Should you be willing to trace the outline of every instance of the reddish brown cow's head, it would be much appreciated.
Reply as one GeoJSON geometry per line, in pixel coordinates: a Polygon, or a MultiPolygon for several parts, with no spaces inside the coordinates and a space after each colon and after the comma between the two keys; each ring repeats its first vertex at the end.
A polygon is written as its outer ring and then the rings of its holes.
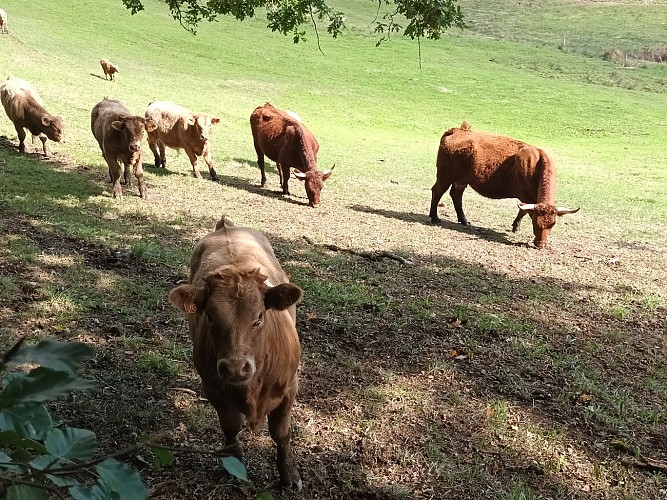
{"type": "Polygon", "coordinates": [[[62,118],[58,116],[46,116],[46,115],[41,118],[42,125],[46,128],[43,131],[48,138],[53,141],[57,142],[61,142],[63,138],[63,129],[64,127],[62,118]]]}
{"type": "Polygon", "coordinates": [[[518,206],[521,210],[528,212],[532,220],[534,236],[534,245],[538,248],[545,248],[547,239],[556,221],[556,216],[560,216],[572,213],[576,213],[580,208],[573,209],[558,207],[544,203],[534,204],[519,203],[518,206]]]}
{"type": "Polygon", "coordinates": [[[223,382],[235,385],[246,385],[253,377],[262,362],[262,348],[265,341],[266,311],[272,309],[280,311],[286,309],[301,299],[302,291],[298,286],[288,283],[272,286],[258,269],[240,272],[225,266],[204,278],[205,286],[181,285],[173,289],[169,295],[170,303],[186,313],[198,316],[196,323],[204,330],[217,359],[217,373],[223,382]]]}
{"type": "Polygon", "coordinates": [[[320,204],[320,194],[325,181],[330,177],[335,164],[334,164],[331,169],[322,172],[315,170],[311,170],[304,173],[294,169],[292,171],[295,177],[305,182],[305,187],[310,206],[317,208],[320,204]]]}
{"type": "Polygon", "coordinates": [[[125,116],[118,120],[111,122],[111,127],[122,134],[127,141],[129,150],[133,153],[137,153],[141,151],[142,144],[144,136],[144,131],[151,132],[157,128],[157,124],[153,119],[136,116],[125,116]]]}
{"type": "Polygon", "coordinates": [[[219,118],[209,116],[209,115],[201,113],[182,117],[180,119],[183,132],[191,144],[197,144],[200,146],[200,150],[195,152],[196,154],[201,155],[206,142],[209,139],[212,125],[219,123],[219,118]]]}

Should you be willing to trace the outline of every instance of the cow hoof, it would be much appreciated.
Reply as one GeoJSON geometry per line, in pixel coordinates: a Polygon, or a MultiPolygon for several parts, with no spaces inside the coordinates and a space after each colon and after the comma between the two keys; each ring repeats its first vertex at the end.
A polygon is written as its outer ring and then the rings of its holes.
{"type": "Polygon", "coordinates": [[[287,490],[298,491],[302,491],[303,487],[302,480],[297,473],[296,478],[287,478],[281,481],[283,489],[287,490]]]}
{"type": "Polygon", "coordinates": [[[210,173],[211,180],[215,182],[218,182],[219,180],[219,178],[217,174],[213,169],[210,173]]]}
{"type": "Polygon", "coordinates": [[[155,168],[160,168],[160,167],[162,164],[161,160],[159,158],[155,158],[154,162],[155,168]]]}
{"type": "Polygon", "coordinates": [[[197,171],[195,171],[194,174],[195,178],[199,179],[203,179],[202,178],[201,174],[197,171]]]}
{"type": "Polygon", "coordinates": [[[462,225],[464,225],[468,226],[472,224],[468,221],[464,219],[464,220],[458,222],[462,225]]]}
{"type": "Polygon", "coordinates": [[[436,224],[440,223],[441,221],[441,219],[440,218],[436,216],[437,217],[431,217],[431,223],[436,224]]]}
{"type": "Polygon", "coordinates": [[[23,144],[19,144],[19,148],[18,148],[20,153],[25,153],[25,145],[23,144]]]}

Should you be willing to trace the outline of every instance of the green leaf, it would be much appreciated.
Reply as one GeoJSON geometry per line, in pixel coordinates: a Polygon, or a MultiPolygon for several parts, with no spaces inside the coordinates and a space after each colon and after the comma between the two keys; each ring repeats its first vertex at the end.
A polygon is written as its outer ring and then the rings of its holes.
{"type": "Polygon", "coordinates": [[[75,390],[89,388],[95,385],[93,381],[82,379],[72,374],[41,367],[31,370],[28,374],[12,378],[7,384],[0,397],[0,410],[14,405],[21,404],[40,403],[54,400],[75,390]]]}
{"type": "Polygon", "coordinates": [[[19,449],[30,450],[37,453],[46,454],[47,452],[45,447],[39,442],[19,436],[15,431],[2,431],[0,434],[0,445],[7,447],[14,447],[19,449]]]}
{"type": "Polygon", "coordinates": [[[87,460],[91,459],[97,452],[97,445],[95,433],[89,430],[68,427],[62,430],[60,429],[53,429],[47,436],[44,443],[48,452],[55,457],[70,459],[87,460]]]}
{"type": "Polygon", "coordinates": [[[46,477],[53,482],[55,486],[62,487],[66,487],[79,485],[79,482],[75,479],[71,477],[67,476],[59,476],[52,474],[46,474],[46,477]]]}
{"type": "Polygon", "coordinates": [[[14,460],[8,455],[1,451],[0,452],[0,469],[3,470],[13,472],[19,474],[23,473],[23,469],[17,465],[14,464],[14,460]]]}
{"type": "Polygon", "coordinates": [[[267,491],[263,491],[257,495],[256,500],[274,500],[274,496],[269,492],[267,491]]]}
{"type": "Polygon", "coordinates": [[[173,465],[174,459],[172,453],[168,450],[162,447],[153,445],[149,447],[161,465],[165,465],[169,466],[173,465]]]}
{"type": "Polygon", "coordinates": [[[69,488],[70,495],[76,500],[120,500],[119,495],[111,490],[109,484],[104,481],[99,479],[92,489],[80,484],[76,486],[69,488]]]}
{"type": "Polygon", "coordinates": [[[117,493],[124,500],[142,500],[147,497],[148,492],[138,473],[126,464],[120,462],[114,459],[107,459],[95,466],[96,470],[101,479],[106,482],[113,491],[117,493]]]}
{"type": "Polygon", "coordinates": [[[5,500],[47,500],[46,490],[44,489],[34,487],[27,485],[15,485],[8,488],[6,493],[5,500]]]}
{"type": "Polygon", "coordinates": [[[37,457],[30,460],[29,464],[36,469],[40,470],[44,470],[48,467],[59,467],[62,462],[60,459],[51,455],[41,455],[37,457]]]}
{"type": "Polygon", "coordinates": [[[228,456],[221,459],[223,467],[228,473],[237,478],[243,481],[248,482],[247,472],[245,467],[243,463],[237,458],[232,456],[228,456]]]}
{"type": "Polygon", "coordinates": [[[53,427],[53,421],[48,411],[40,404],[32,404],[23,406],[14,405],[1,411],[0,412],[0,430],[8,430],[13,431],[22,436],[32,439],[43,439],[46,435],[53,427]]]}
{"type": "Polygon", "coordinates": [[[77,370],[83,361],[92,357],[94,354],[93,350],[86,344],[78,342],[61,342],[49,340],[45,340],[36,345],[28,346],[23,346],[15,356],[11,359],[11,363],[15,364],[22,363],[34,363],[58,371],[63,371],[67,372],[77,370]]]}

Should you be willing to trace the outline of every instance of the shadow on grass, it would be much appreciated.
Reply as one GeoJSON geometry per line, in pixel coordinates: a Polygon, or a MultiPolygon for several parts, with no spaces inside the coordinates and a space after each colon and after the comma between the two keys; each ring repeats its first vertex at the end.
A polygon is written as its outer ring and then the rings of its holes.
{"type": "Polygon", "coordinates": [[[433,224],[426,213],[404,212],[375,208],[359,204],[348,207],[358,212],[367,213],[400,220],[407,222],[418,223],[429,226],[439,226],[468,235],[491,241],[497,241],[509,245],[514,245],[514,243],[508,239],[506,235],[492,229],[468,225],[464,225],[443,219],[438,224],[433,224]]]}
{"type": "MultiPolygon", "coordinates": [[[[651,329],[644,327],[647,314],[639,304],[630,304],[627,319],[615,317],[594,301],[582,301],[581,295],[598,290],[572,281],[543,277],[515,278],[460,259],[417,256],[422,265],[406,266],[388,260],[372,261],[268,234],[277,254],[306,296],[298,309],[298,325],[303,347],[301,389],[294,415],[296,452],[307,490],[296,498],[500,498],[514,486],[549,497],[589,497],[582,487],[599,488],[619,497],[628,481],[639,497],[656,497],[663,481],[621,467],[617,442],[651,457],[662,459],[667,442],[664,420],[665,394],[664,311],[653,312],[651,329]],[[592,476],[593,467],[605,467],[606,475],[592,476]]],[[[95,346],[98,356],[85,369],[101,386],[57,405],[58,412],[69,424],[93,429],[108,452],[145,433],[174,428],[174,442],[215,448],[220,432],[212,409],[195,401],[200,385],[191,365],[185,321],[166,303],[168,290],[182,279],[192,246],[191,227],[213,226],[208,218],[171,225],[150,216],[133,215],[131,223],[114,217],[113,205],[86,200],[103,189],[66,164],[55,170],[48,161],[0,152],[2,182],[0,261],[4,287],[9,283],[14,292],[0,296],[0,336],[3,342],[27,333],[83,340],[95,346]],[[70,195],[87,203],[84,208],[61,202],[70,195]],[[187,396],[174,397],[175,388],[187,396]]],[[[226,498],[247,498],[249,493],[215,472],[214,458],[178,459],[178,466],[157,471],[134,460],[152,485],[176,480],[180,498],[204,498],[221,483],[230,485],[226,498]]],[[[259,485],[275,481],[274,448],[262,437],[243,433],[251,476],[259,485]]],[[[225,175],[222,183],[253,193],[272,193],[225,175]]]]}
{"type": "MultiPolygon", "coordinates": [[[[249,193],[263,196],[280,200],[281,202],[308,207],[308,202],[297,199],[294,199],[295,194],[284,195],[281,190],[272,190],[268,188],[259,186],[258,184],[249,183],[244,179],[239,178],[218,173],[220,183],[227,186],[243,190],[249,193]]],[[[301,199],[308,200],[304,195],[301,199]]]]}

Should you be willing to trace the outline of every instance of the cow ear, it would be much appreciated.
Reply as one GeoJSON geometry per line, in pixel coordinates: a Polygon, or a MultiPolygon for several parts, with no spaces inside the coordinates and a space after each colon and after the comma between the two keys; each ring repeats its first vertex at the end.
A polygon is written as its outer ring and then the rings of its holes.
{"type": "Polygon", "coordinates": [[[41,121],[42,125],[44,126],[48,126],[51,124],[51,120],[46,116],[42,116],[41,121]]]}
{"type": "Polygon", "coordinates": [[[114,121],[111,123],[111,127],[116,130],[119,131],[121,131],[123,127],[123,122],[121,121],[114,121]]]}
{"type": "Polygon", "coordinates": [[[187,120],[187,124],[188,126],[192,126],[196,123],[197,119],[198,118],[194,115],[190,115],[190,116],[187,120]]]}
{"type": "Polygon", "coordinates": [[[169,294],[169,302],[175,307],[188,314],[194,314],[202,310],[205,303],[206,296],[204,288],[194,286],[189,284],[185,284],[172,289],[169,294]]]}
{"type": "Polygon", "coordinates": [[[220,121],[220,119],[216,117],[212,117],[211,119],[211,123],[214,125],[219,123],[220,121]]]}
{"type": "Polygon", "coordinates": [[[302,289],[295,285],[290,283],[284,283],[270,288],[266,293],[264,299],[264,304],[267,309],[283,310],[298,302],[302,297],[303,293],[302,289]]]}
{"type": "Polygon", "coordinates": [[[145,128],[147,132],[153,132],[157,127],[157,123],[151,118],[147,118],[149,119],[144,119],[145,128]]]}

